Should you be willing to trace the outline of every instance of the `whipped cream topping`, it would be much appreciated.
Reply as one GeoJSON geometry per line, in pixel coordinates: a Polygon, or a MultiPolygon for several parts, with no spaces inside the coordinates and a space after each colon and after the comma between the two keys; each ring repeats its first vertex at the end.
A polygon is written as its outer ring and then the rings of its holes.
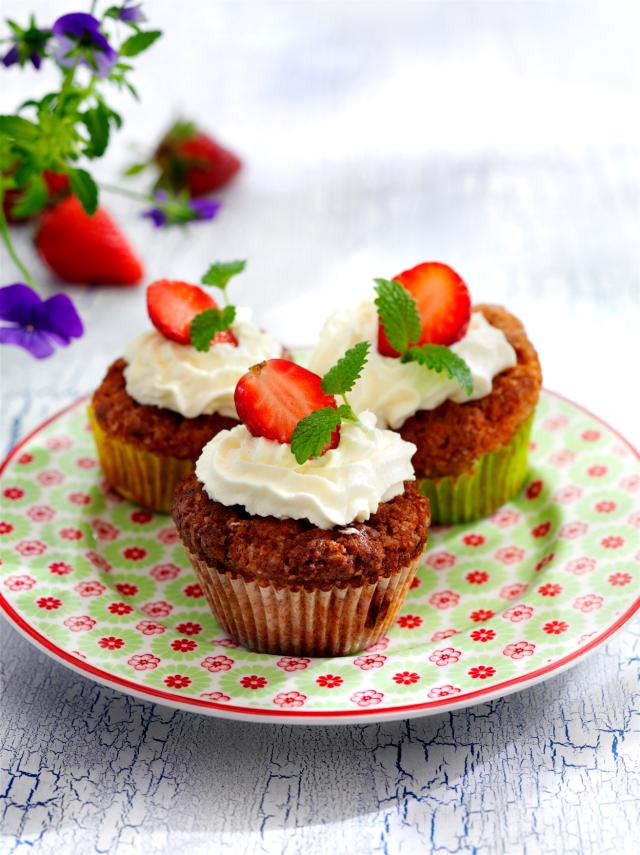
{"type": "Polygon", "coordinates": [[[281,345],[270,335],[261,331],[249,321],[239,320],[231,327],[239,346],[228,343],[213,343],[208,352],[200,352],[190,345],[183,345],[166,338],[154,329],[140,335],[129,346],[125,354],[127,365],[124,371],[127,392],[139,403],[169,409],[187,418],[216,413],[237,419],[234,401],[234,391],[238,380],[253,365],[264,360],[281,356],[281,345]]]}
{"type": "Polygon", "coordinates": [[[310,359],[310,370],[322,375],[354,344],[365,339],[372,343],[370,355],[362,374],[349,396],[349,401],[357,413],[365,409],[374,412],[380,427],[400,428],[405,421],[419,410],[432,410],[448,399],[460,403],[481,398],[491,393],[494,376],[517,363],[516,353],[502,331],[490,325],[481,312],[473,312],[466,335],[450,349],[467,361],[473,377],[473,392],[469,396],[457,383],[445,374],[429,370],[415,363],[402,363],[399,359],[381,355],[377,350],[378,320],[376,306],[371,299],[357,305],[337,311],[329,317],[321,332],[319,342],[310,359]]]}
{"type": "Polygon", "coordinates": [[[390,500],[404,491],[404,481],[415,479],[411,459],[417,448],[413,444],[405,441],[396,433],[376,428],[374,413],[362,412],[359,423],[342,423],[339,446],[317,458],[298,464],[288,445],[252,435],[243,424],[220,432],[205,446],[196,464],[196,475],[210,498],[227,506],[241,505],[252,515],[271,516],[281,519],[306,519],[314,525],[324,529],[366,521],[378,508],[379,504],[390,500]]]}

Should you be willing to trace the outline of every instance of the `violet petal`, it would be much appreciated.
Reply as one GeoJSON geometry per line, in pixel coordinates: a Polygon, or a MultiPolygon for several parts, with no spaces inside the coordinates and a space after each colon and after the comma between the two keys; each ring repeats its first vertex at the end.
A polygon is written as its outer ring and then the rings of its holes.
{"type": "Polygon", "coordinates": [[[2,62],[5,67],[9,67],[19,61],[19,51],[18,46],[14,44],[5,55],[2,60],[2,62]]]}
{"type": "Polygon", "coordinates": [[[140,23],[146,20],[145,16],[142,11],[141,5],[133,6],[128,6],[128,0],[125,0],[125,2],[121,8],[118,16],[121,21],[129,23],[140,23]]]}
{"type": "Polygon", "coordinates": [[[211,220],[216,216],[221,207],[221,203],[215,200],[193,199],[189,201],[189,205],[194,212],[196,212],[198,220],[211,220]]]}
{"type": "Polygon", "coordinates": [[[0,327],[0,344],[12,344],[23,348],[29,352],[32,356],[38,359],[43,359],[51,355],[54,351],[53,346],[45,333],[35,330],[26,330],[21,327],[16,326],[14,327],[0,327]]]}
{"type": "Polygon", "coordinates": [[[151,219],[153,223],[154,227],[159,228],[163,227],[167,221],[167,217],[164,211],[158,208],[152,208],[142,213],[142,217],[151,219]]]}
{"type": "Polygon", "coordinates": [[[55,335],[60,342],[68,344],[71,339],[80,337],[84,330],[81,319],[71,299],[65,294],[57,294],[44,301],[38,313],[39,317],[35,325],[37,329],[55,335]]]}
{"type": "Polygon", "coordinates": [[[32,324],[34,316],[42,305],[42,301],[38,294],[28,286],[22,283],[15,283],[0,288],[0,319],[16,323],[25,326],[32,324]]]}
{"type": "Polygon", "coordinates": [[[99,30],[100,23],[95,17],[87,13],[68,13],[58,18],[55,22],[52,28],[52,32],[57,36],[64,35],[79,39],[83,37],[87,32],[95,32],[99,30]]]}

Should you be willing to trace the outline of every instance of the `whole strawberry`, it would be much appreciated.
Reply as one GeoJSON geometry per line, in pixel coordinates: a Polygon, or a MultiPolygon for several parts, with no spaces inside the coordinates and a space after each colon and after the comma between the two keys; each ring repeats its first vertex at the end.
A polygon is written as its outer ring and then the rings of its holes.
{"type": "Polygon", "coordinates": [[[36,247],[41,258],[59,278],[70,283],[136,285],[143,277],[143,268],[122,232],[103,208],[99,207],[93,216],[88,216],[75,196],[68,196],[51,209],[43,214],[35,239],[36,247]]]}
{"type": "Polygon", "coordinates": [[[176,191],[187,190],[191,196],[198,197],[216,191],[224,186],[236,175],[242,164],[238,157],[190,122],[177,122],[165,136],[154,154],[154,160],[161,172],[158,185],[176,191]]]}

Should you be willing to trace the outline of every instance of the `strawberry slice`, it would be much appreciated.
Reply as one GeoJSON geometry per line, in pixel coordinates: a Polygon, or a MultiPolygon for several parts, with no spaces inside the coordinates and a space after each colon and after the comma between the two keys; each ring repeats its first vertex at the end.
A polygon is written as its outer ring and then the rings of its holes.
{"type": "MultiPolygon", "coordinates": [[[[437,262],[425,262],[394,277],[416,300],[422,323],[421,335],[419,344],[428,344],[450,345],[461,339],[465,335],[471,316],[471,301],[469,291],[464,281],[452,268],[445,264],[437,262]]],[[[378,342],[378,350],[382,355],[395,357],[399,355],[390,345],[382,325],[379,323],[378,342]]]]}
{"type": "MultiPolygon", "coordinates": [[[[314,411],[328,406],[337,407],[334,396],[325,394],[322,389],[320,376],[288,360],[276,358],[255,365],[239,380],[235,390],[235,405],[239,417],[252,435],[288,444],[299,421],[314,411]]],[[[339,430],[335,430],[328,448],[336,448],[339,441],[339,430]]]]}
{"type": "MultiPolygon", "coordinates": [[[[147,289],[147,308],[150,319],[158,331],[167,338],[181,344],[190,344],[190,324],[195,316],[208,309],[217,307],[215,300],[199,286],[180,281],[174,281],[163,279],[150,284],[147,289]]],[[[238,347],[238,341],[230,329],[217,334],[214,343],[228,343],[238,347]]]]}

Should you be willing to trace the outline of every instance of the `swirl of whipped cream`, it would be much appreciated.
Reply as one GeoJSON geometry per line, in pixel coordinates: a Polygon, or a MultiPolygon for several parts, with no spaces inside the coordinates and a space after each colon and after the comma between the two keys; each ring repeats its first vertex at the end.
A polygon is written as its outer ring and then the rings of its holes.
{"type": "Polygon", "coordinates": [[[241,505],[252,515],[271,516],[281,519],[306,519],[314,525],[324,529],[365,521],[376,511],[380,503],[390,500],[404,491],[404,481],[415,479],[411,459],[416,450],[415,444],[404,441],[398,434],[375,427],[375,415],[363,411],[359,423],[342,423],[339,446],[317,458],[298,464],[288,445],[252,435],[243,424],[220,432],[205,446],[196,464],[196,475],[210,498],[227,506],[241,505]]]}
{"type": "Polygon", "coordinates": [[[215,413],[237,419],[233,393],[238,380],[253,365],[263,360],[281,356],[281,345],[270,335],[261,331],[251,321],[236,321],[232,328],[239,346],[226,343],[214,343],[207,352],[199,352],[194,347],[173,342],[154,329],[142,334],[132,342],[125,353],[127,365],[124,371],[127,392],[140,404],[156,406],[174,411],[186,418],[215,413]]]}
{"type": "Polygon", "coordinates": [[[372,346],[368,361],[360,378],[349,396],[352,407],[358,412],[365,409],[374,412],[380,427],[400,428],[405,421],[419,410],[432,410],[448,399],[460,403],[481,398],[491,393],[494,376],[517,363],[516,353],[502,331],[490,325],[481,312],[473,312],[466,335],[450,348],[468,363],[473,379],[473,393],[469,395],[453,380],[444,373],[437,373],[415,363],[402,363],[399,359],[381,355],[377,350],[378,318],[376,306],[371,299],[355,306],[337,311],[329,317],[321,332],[319,342],[310,359],[310,369],[321,375],[327,371],[349,347],[362,340],[370,340],[372,346]]]}

